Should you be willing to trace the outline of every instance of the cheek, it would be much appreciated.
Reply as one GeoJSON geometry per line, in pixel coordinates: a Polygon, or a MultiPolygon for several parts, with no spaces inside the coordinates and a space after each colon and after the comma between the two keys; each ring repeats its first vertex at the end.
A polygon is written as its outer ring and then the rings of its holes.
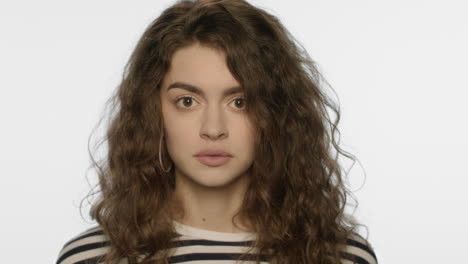
{"type": "Polygon", "coordinates": [[[166,115],[165,118],[165,135],[168,141],[168,143],[177,145],[186,144],[187,142],[192,140],[194,132],[193,130],[194,128],[192,123],[188,120],[184,120],[179,117],[181,116],[176,116],[166,115]]]}
{"type": "Polygon", "coordinates": [[[188,124],[174,118],[168,118],[165,129],[166,133],[166,146],[173,160],[177,162],[178,160],[180,163],[182,156],[186,156],[186,153],[191,153],[192,151],[191,146],[194,146],[194,135],[193,130],[189,129],[188,124]]]}
{"type": "Polygon", "coordinates": [[[245,118],[243,121],[243,125],[244,129],[243,134],[244,137],[250,146],[254,144],[255,136],[255,128],[253,123],[246,117],[245,118]]]}
{"type": "Polygon", "coordinates": [[[195,130],[197,129],[196,124],[196,120],[192,120],[188,117],[184,117],[172,110],[170,104],[169,106],[165,106],[165,110],[163,107],[164,125],[164,130],[166,141],[169,147],[173,149],[176,148],[178,149],[193,145],[195,139],[194,136],[197,135],[195,130]]]}

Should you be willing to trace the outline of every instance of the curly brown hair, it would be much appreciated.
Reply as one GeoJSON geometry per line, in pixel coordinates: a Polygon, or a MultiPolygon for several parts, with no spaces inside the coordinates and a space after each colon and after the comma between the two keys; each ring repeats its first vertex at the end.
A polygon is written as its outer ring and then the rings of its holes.
{"type": "MultiPolygon", "coordinates": [[[[89,216],[97,221],[109,237],[111,245],[104,263],[117,263],[123,257],[127,257],[131,263],[136,261],[166,263],[171,249],[171,240],[178,236],[172,224],[169,203],[175,188],[173,171],[166,174],[159,164],[159,139],[163,130],[159,92],[163,78],[170,67],[171,57],[176,50],[198,42],[225,51],[227,67],[244,89],[247,112],[256,125],[255,157],[249,173],[250,181],[239,215],[249,220],[258,238],[251,247],[258,250],[258,256],[265,255],[270,263],[336,263],[340,263],[340,250],[350,236],[357,233],[358,224],[351,215],[345,213],[347,198],[353,196],[344,183],[342,168],[338,161],[339,154],[355,160],[354,156],[341,149],[336,139],[340,134],[337,126],[340,119],[340,108],[326,93],[325,87],[331,87],[322,77],[306,51],[276,17],[242,0],[205,0],[201,1],[179,1],[165,10],[146,29],[126,65],[122,80],[111,100],[113,115],[102,143],[108,142],[107,156],[98,162],[90,155],[99,177],[99,197],[92,206],[89,216]],[[336,116],[332,121],[331,112],[336,116]]],[[[171,163],[169,157],[162,157],[165,164],[171,163]]]]}

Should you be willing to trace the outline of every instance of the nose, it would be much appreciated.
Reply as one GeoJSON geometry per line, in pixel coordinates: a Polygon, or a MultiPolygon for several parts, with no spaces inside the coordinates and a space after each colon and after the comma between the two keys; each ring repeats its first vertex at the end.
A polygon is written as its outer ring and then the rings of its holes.
{"type": "Polygon", "coordinates": [[[215,105],[211,105],[213,106],[208,107],[203,114],[200,135],[201,138],[212,140],[219,140],[227,137],[228,133],[226,125],[226,120],[225,113],[215,105]]]}

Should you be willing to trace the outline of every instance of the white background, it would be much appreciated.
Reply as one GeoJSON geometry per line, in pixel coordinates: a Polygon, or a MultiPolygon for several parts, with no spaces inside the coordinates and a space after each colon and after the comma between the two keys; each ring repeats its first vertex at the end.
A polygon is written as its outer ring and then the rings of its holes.
{"type": "MultiPolygon", "coordinates": [[[[356,164],[350,174],[350,183],[360,204],[355,216],[369,228],[369,239],[382,263],[460,263],[466,259],[468,228],[466,185],[468,174],[466,168],[468,142],[467,105],[468,18],[466,1],[431,1],[425,0],[357,1],[288,1],[258,0],[251,3],[265,8],[278,17],[308,51],[339,96],[342,114],[340,125],[343,147],[357,156],[362,166],[356,164]]],[[[136,42],[148,24],[173,1],[46,1],[0,1],[0,145],[1,205],[0,245],[3,263],[54,263],[61,247],[68,239],[92,225],[81,218],[78,205],[89,189],[86,177],[94,184],[95,174],[89,170],[88,139],[102,111],[106,100],[119,82],[125,64],[136,42]]],[[[83,216],[89,221],[86,209],[83,216]]]]}

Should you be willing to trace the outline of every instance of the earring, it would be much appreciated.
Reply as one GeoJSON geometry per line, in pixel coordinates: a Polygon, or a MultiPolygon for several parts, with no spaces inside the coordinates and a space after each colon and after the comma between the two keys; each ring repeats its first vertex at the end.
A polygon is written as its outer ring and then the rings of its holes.
{"type": "Polygon", "coordinates": [[[164,135],[162,132],[161,135],[159,145],[159,159],[160,165],[163,171],[167,173],[168,172],[171,170],[172,166],[172,165],[171,163],[170,167],[166,170],[164,167],[162,163],[161,149],[162,143],[162,139],[164,135]]]}

